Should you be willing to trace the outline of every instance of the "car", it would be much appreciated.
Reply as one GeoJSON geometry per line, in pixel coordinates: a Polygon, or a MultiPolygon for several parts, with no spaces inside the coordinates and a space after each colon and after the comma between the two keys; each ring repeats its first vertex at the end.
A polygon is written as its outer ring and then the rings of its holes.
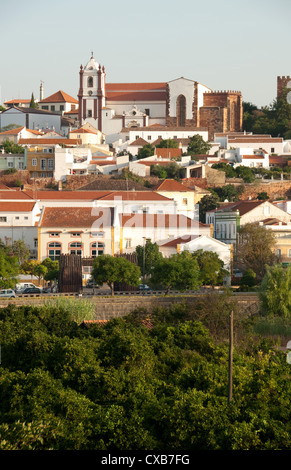
{"type": "Polygon", "coordinates": [[[16,295],[14,290],[10,289],[2,289],[0,293],[0,297],[5,298],[16,298],[16,295]]]}
{"type": "Polygon", "coordinates": [[[146,284],[140,284],[139,286],[139,290],[144,291],[142,290],[146,290],[148,291],[152,289],[146,284]]]}
{"type": "Polygon", "coordinates": [[[37,293],[39,294],[43,291],[39,288],[35,287],[33,288],[27,288],[21,293],[26,294],[37,294],[37,293]]]}

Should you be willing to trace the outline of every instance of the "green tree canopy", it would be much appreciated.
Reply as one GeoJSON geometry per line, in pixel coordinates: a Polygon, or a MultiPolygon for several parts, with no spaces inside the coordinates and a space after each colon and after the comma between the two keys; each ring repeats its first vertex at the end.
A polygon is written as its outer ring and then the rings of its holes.
{"type": "Polygon", "coordinates": [[[14,255],[9,252],[8,248],[4,247],[5,246],[0,246],[0,288],[14,288],[20,269],[18,257],[14,255]]]}
{"type": "Polygon", "coordinates": [[[182,291],[189,289],[198,289],[200,285],[200,275],[198,262],[189,252],[183,251],[182,253],[178,253],[168,258],[164,258],[155,263],[152,273],[151,282],[154,286],[163,286],[167,292],[171,289],[176,289],[182,291]]]}
{"type": "Polygon", "coordinates": [[[154,153],[155,149],[153,145],[149,143],[150,144],[146,144],[141,148],[139,148],[137,156],[137,159],[141,159],[149,157],[153,155],[154,155],[154,153]]]}
{"type": "Polygon", "coordinates": [[[239,229],[238,240],[236,245],[235,256],[236,262],[243,270],[248,269],[252,269],[255,273],[258,280],[262,280],[266,272],[266,267],[274,264],[277,262],[277,258],[274,252],[276,242],[275,233],[256,223],[248,223],[239,229]]]}
{"type": "Polygon", "coordinates": [[[115,257],[108,255],[101,255],[94,259],[93,265],[92,276],[97,284],[101,284],[106,283],[110,287],[112,295],[114,295],[114,283],[121,282],[131,285],[137,286],[140,282],[140,277],[141,275],[140,268],[126,259],[122,257],[115,257]]]}
{"type": "Polygon", "coordinates": [[[162,259],[162,255],[156,242],[152,244],[151,239],[146,239],[145,245],[140,245],[136,246],[136,250],[138,262],[138,266],[139,266],[142,273],[144,268],[145,275],[150,275],[154,267],[155,263],[162,259]]]}
{"type": "Polygon", "coordinates": [[[219,257],[217,253],[211,251],[205,250],[197,250],[192,253],[192,256],[197,260],[199,268],[200,274],[200,278],[202,285],[217,285],[222,283],[224,278],[228,273],[226,269],[224,269],[224,263],[219,257]]]}
{"type": "Polygon", "coordinates": [[[178,148],[178,142],[175,140],[170,138],[168,139],[162,139],[158,145],[155,146],[158,148],[178,148]]]}
{"type": "Polygon", "coordinates": [[[205,223],[205,216],[208,211],[218,208],[220,205],[220,200],[218,195],[213,193],[213,194],[203,196],[199,202],[199,218],[200,222],[205,223]]]}
{"type": "Polygon", "coordinates": [[[260,285],[260,296],[263,312],[268,315],[275,316],[280,316],[290,318],[291,316],[291,266],[285,268],[280,265],[275,265],[267,268],[267,271],[260,285]]]}
{"type": "Polygon", "coordinates": [[[209,150],[211,149],[211,145],[207,142],[204,141],[203,137],[198,134],[190,138],[190,141],[188,145],[187,152],[188,155],[191,155],[208,154],[209,150]]]}

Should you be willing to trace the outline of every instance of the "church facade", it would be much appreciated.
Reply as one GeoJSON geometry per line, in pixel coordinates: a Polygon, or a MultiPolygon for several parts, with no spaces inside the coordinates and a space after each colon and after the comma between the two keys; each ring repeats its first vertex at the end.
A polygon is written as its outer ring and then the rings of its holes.
{"type": "Polygon", "coordinates": [[[81,65],[79,75],[79,90],[78,94],[79,110],[79,122],[81,126],[87,122],[106,135],[106,143],[112,143],[120,139],[121,130],[135,128],[146,128],[154,125],[173,129],[198,132],[207,129],[209,141],[213,138],[215,132],[240,132],[242,128],[242,96],[240,91],[214,91],[198,82],[181,77],[168,82],[150,83],[106,83],[105,67],[98,63],[92,55],[85,67],[81,65]]]}

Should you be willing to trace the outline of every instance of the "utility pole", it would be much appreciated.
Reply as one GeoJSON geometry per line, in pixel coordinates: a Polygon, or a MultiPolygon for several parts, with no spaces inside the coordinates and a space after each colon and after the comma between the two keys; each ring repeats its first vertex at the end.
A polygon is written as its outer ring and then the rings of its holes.
{"type": "Polygon", "coordinates": [[[232,398],[232,388],[233,376],[232,378],[233,372],[233,310],[231,310],[229,317],[229,370],[228,377],[229,375],[228,392],[228,402],[229,404],[232,398]]]}

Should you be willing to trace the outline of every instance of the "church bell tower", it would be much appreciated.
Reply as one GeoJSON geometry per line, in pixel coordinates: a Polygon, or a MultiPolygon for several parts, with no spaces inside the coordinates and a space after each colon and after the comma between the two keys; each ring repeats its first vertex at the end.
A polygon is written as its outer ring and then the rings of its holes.
{"type": "Polygon", "coordinates": [[[86,121],[87,122],[97,129],[102,131],[102,109],[105,105],[105,68],[98,64],[94,58],[92,53],[91,57],[85,68],[81,64],[79,73],[80,81],[78,97],[79,103],[79,121],[81,127],[86,121]]]}

